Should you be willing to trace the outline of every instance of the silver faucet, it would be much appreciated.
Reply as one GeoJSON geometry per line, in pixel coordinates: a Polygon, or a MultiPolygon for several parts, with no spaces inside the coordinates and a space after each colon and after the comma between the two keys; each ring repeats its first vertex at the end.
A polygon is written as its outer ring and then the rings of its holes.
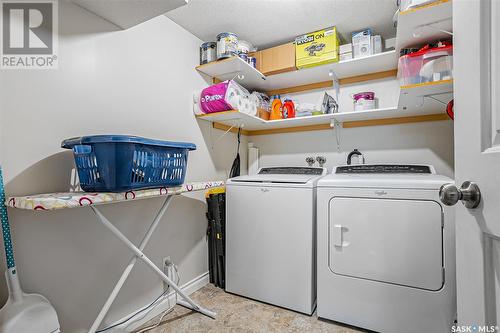
{"type": "Polygon", "coordinates": [[[360,164],[365,164],[365,160],[364,155],[357,149],[355,149],[349,153],[347,159],[347,165],[351,165],[351,160],[354,155],[360,156],[362,159],[362,163],[360,164]]]}
{"type": "Polygon", "coordinates": [[[305,159],[309,167],[312,167],[314,165],[315,161],[314,157],[313,157],[309,156],[311,157],[306,157],[306,159],[305,159]]]}

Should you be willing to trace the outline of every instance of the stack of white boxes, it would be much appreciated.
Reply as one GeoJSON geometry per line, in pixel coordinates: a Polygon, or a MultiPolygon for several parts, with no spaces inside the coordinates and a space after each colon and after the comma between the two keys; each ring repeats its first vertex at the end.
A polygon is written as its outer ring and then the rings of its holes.
{"type": "Polygon", "coordinates": [[[352,43],[347,43],[349,44],[340,45],[339,48],[339,60],[341,61],[348,60],[353,58],[352,47],[352,43]]]}

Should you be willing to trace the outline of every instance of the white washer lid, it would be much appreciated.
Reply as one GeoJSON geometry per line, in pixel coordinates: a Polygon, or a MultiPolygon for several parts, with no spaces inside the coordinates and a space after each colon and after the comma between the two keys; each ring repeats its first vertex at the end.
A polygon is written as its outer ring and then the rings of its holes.
{"type": "Polygon", "coordinates": [[[293,167],[278,167],[274,168],[263,168],[259,170],[258,174],[235,177],[227,181],[227,184],[242,184],[240,185],[259,183],[293,184],[315,184],[317,180],[326,174],[326,168],[293,167]]]}
{"type": "Polygon", "coordinates": [[[311,180],[317,178],[317,176],[309,175],[263,175],[257,174],[255,175],[241,176],[233,178],[229,181],[233,182],[256,182],[263,183],[261,182],[272,183],[272,182],[279,183],[289,183],[304,184],[311,180]]]}

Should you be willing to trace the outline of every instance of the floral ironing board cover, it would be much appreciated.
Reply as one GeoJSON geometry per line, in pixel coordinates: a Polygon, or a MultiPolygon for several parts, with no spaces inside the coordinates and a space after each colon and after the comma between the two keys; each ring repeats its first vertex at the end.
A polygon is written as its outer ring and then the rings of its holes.
{"type": "Polygon", "coordinates": [[[6,205],[9,207],[31,210],[52,210],[81,207],[102,204],[142,199],[171,195],[176,195],[189,192],[204,190],[216,187],[221,187],[226,184],[222,181],[213,181],[211,182],[199,182],[189,183],[176,187],[166,187],[142,190],[133,190],[125,192],[115,193],[68,192],[66,193],[58,193],[44,194],[16,197],[11,197],[6,200],[6,205]]]}

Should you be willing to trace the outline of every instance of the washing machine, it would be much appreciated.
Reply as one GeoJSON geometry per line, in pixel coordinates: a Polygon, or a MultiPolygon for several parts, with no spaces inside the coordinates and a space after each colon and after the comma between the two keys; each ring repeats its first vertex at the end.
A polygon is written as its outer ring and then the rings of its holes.
{"type": "Polygon", "coordinates": [[[310,315],[314,311],[316,302],[316,188],[318,180],[326,174],[326,169],[310,167],[272,167],[260,169],[256,175],[242,176],[230,179],[226,185],[226,291],[310,315]]]}
{"type": "Polygon", "coordinates": [[[324,177],[318,182],[317,195],[318,222],[317,235],[318,294],[317,313],[320,317],[379,332],[396,333],[442,333],[449,332],[456,315],[454,225],[453,209],[441,204],[439,200],[439,189],[442,184],[453,182],[449,178],[437,175],[433,167],[428,165],[350,165],[336,167],[331,174],[324,177]]]}

